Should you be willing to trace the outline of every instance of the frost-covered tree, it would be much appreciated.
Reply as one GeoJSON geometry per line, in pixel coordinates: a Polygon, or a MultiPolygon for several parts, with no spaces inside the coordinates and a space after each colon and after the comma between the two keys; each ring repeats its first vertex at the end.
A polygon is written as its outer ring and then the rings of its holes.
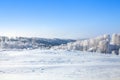
{"type": "Polygon", "coordinates": [[[79,42],[79,40],[75,42],[69,43],[68,44],[63,46],[64,45],[56,47],[60,49],[64,48],[65,49],[66,48],[68,50],[77,50],[84,51],[97,52],[106,53],[110,53],[115,52],[113,53],[118,54],[119,53],[120,43],[120,35],[118,34],[113,34],[112,36],[112,40],[110,36],[111,35],[105,35],[107,34],[100,36],[99,36],[95,38],[88,39],[84,40],[80,40],[79,42]]]}
{"type": "Polygon", "coordinates": [[[113,34],[112,37],[111,43],[114,45],[120,45],[120,34],[113,34]]]}
{"type": "Polygon", "coordinates": [[[109,51],[109,42],[105,40],[103,40],[99,42],[98,49],[101,53],[108,53],[109,51]]]}

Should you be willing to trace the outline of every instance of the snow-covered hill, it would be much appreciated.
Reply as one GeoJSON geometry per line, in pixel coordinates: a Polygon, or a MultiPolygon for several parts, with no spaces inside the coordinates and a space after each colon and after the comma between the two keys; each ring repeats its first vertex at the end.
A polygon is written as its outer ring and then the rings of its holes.
{"type": "Polygon", "coordinates": [[[67,44],[69,42],[73,42],[76,40],[66,39],[59,39],[55,38],[53,39],[39,38],[34,38],[20,37],[12,38],[4,37],[0,37],[0,49],[39,49],[37,48],[44,49],[48,49],[52,47],[50,46],[57,46],[63,44],[67,44]]]}
{"type": "Polygon", "coordinates": [[[109,35],[104,35],[93,38],[87,39],[76,40],[66,39],[53,39],[37,38],[32,38],[20,37],[12,38],[4,37],[0,37],[0,49],[6,49],[4,50],[13,49],[57,49],[72,50],[86,51],[91,52],[109,53],[118,54],[116,55],[120,54],[120,34],[113,34],[112,37],[109,35]]]}
{"type": "Polygon", "coordinates": [[[38,50],[28,50],[10,51],[0,51],[0,80],[120,80],[120,56],[118,55],[107,54],[93,53],[87,52],[73,51],[47,50],[40,50],[36,49],[38,50]]]}
{"type": "Polygon", "coordinates": [[[113,34],[111,38],[110,35],[106,35],[95,37],[97,38],[92,38],[84,40],[78,40],[75,42],[68,43],[66,44],[61,44],[63,45],[53,47],[53,49],[57,49],[72,50],[78,50],[83,51],[96,52],[105,53],[109,53],[118,54],[116,55],[120,54],[120,34],[113,34]]]}

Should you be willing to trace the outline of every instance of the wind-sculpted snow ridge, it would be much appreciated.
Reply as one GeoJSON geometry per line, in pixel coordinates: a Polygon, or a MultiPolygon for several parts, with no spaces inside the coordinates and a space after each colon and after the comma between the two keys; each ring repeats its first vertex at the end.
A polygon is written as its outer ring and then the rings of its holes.
{"type": "Polygon", "coordinates": [[[80,41],[78,39],[78,41],[65,44],[61,44],[63,45],[53,47],[53,49],[57,49],[72,50],[77,50],[84,51],[95,52],[106,53],[110,53],[111,55],[111,53],[119,55],[117,54],[120,54],[120,34],[113,34],[111,38],[110,35],[105,35],[94,38],[84,40],[80,41]]]}

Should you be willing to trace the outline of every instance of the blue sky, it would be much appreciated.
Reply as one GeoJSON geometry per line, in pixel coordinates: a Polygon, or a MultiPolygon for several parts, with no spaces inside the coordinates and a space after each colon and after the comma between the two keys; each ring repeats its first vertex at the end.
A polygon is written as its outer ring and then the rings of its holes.
{"type": "Polygon", "coordinates": [[[0,0],[0,35],[7,36],[20,36],[35,37],[54,38],[72,38],[76,39],[81,38],[87,38],[96,36],[104,34],[120,33],[120,0],[0,0]]]}

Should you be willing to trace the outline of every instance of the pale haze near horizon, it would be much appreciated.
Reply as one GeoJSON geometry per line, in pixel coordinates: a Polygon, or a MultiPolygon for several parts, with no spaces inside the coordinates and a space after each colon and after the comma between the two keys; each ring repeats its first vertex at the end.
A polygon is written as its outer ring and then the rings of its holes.
{"type": "Polygon", "coordinates": [[[52,38],[69,38],[73,39],[86,38],[93,37],[105,34],[119,33],[120,27],[120,2],[119,0],[73,0],[1,0],[0,3],[0,36],[4,36],[13,37],[17,36],[30,37],[52,38]]]}

